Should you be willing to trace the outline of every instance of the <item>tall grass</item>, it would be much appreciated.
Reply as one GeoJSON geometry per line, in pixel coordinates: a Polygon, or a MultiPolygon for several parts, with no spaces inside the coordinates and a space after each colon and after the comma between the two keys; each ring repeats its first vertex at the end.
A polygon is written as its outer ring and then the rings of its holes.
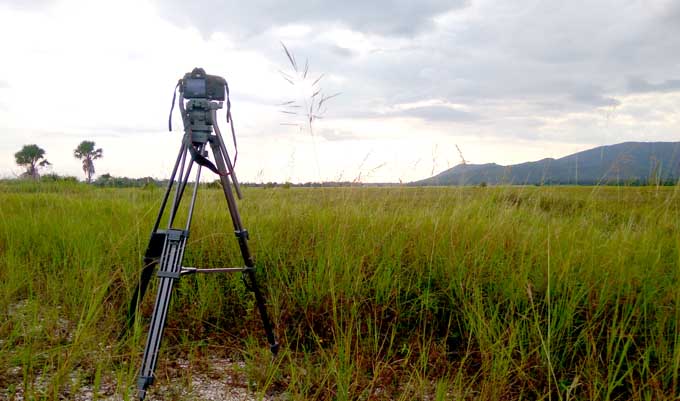
{"type": "MultiPolygon", "coordinates": [[[[680,345],[678,280],[680,272],[680,204],[677,188],[532,187],[430,188],[247,189],[240,207],[283,350],[275,360],[269,355],[253,301],[238,276],[217,275],[184,277],[174,294],[158,369],[158,383],[190,383],[188,370],[175,368],[177,358],[189,359],[198,370],[215,354],[246,362],[240,374],[255,395],[296,399],[484,399],[603,399],[673,399],[679,396],[680,345]]],[[[0,190],[0,380],[1,396],[10,399],[15,392],[36,399],[69,398],[83,386],[91,386],[94,394],[130,396],[143,346],[144,321],[126,341],[118,338],[162,192],[158,190],[93,188],[82,185],[2,184],[0,190]]],[[[188,266],[223,267],[241,263],[223,198],[219,190],[201,189],[185,260],[188,266]]],[[[149,316],[154,296],[146,297],[141,314],[149,316]]]]}

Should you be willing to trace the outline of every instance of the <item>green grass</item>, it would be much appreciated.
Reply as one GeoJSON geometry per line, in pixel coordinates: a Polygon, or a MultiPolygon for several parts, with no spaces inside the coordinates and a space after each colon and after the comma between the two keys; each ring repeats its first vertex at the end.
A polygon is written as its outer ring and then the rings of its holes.
{"type": "MultiPolygon", "coordinates": [[[[428,188],[246,189],[240,209],[283,350],[275,360],[269,354],[252,297],[235,274],[183,277],[173,297],[154,388],[173,382],[188,383],[216,354],[246,362],[238,373],[255,395],[279,395],[298,400],[412,399],[670,400],[680,396],[680,290],[680,188],[566,187],[481,188],[428,188]],[[175,359],[188,359],[197,372],[175,368],[175,359]]],[[[159,189],[100,189],[78,184],[0,183],[0,390],[0,398],[11,399],[15,391],[31,399],[68,399],[84,384],[103,395],[114,392],[124,399],[132,394],[155,293],[153,287],[141,307],[144,318],[126,341],[118,338],[163,190],[159,189]]],[[[200,189],[184,265],[206,267],[226,267],[241,263],[222,193],[214,189],[200,189]]]]}

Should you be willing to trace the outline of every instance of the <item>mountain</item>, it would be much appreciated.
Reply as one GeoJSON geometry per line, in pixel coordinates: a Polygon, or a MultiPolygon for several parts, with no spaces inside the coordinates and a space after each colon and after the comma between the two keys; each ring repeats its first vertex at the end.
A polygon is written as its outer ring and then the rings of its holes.
{"type": "Polygon", "coordinates": [[[505,166],[493,163],[485,164],[461,164],[432,177],[412,183],[412,185],[478,185],[483,183],[492,184],[578,184],[585,185],[627,183],[673,182],[680,179],[680,142],[626,142],[618,144],[598,147],[556,159],[548,158],[537,161],[505,166]]]}

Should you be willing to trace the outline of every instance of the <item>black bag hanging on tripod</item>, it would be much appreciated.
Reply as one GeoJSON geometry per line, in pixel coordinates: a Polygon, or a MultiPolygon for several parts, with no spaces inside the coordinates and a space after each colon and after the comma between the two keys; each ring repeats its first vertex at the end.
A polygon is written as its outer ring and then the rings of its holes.
{"type": "Polygon", "coordinates": [[[156,265],[160,265],[157,274],[159,278],[158,290],[137,385],[139,399],[144,400],[147,389],[154,381],[154,373],[174,283],[183,275],[197,273],[242,272],[247,288],[253,292],[271,351],[275,356],[279,346],[275,338],[273,328],[268,316],[264,298],[256,282],[255,267],[248,245],[248,232],[243,226],[233,192],[241,199],[241,193],[234,170],[237,152],[228,85],[224,78],[206,74],[202,68],[196,68],[191,72],[186,74],[177,84],[170,113],[169,128],[171,132],[171,119],[178,87],[180,95],[178,102],[184,126],[184,135],[144,257],[144,266],[141,272],[139,286],[135,289],[128,312],[128,331],[134,322],[137,308],[144,296],[156,265]],[[182,266],[182,261],[191,224],[202,166],[219,175],[244,264],[242,267],[202,269],[182,266]],[[235,149],[234,165],[228,154],[216,120],[217,110],[222,108],[225,100],[227,104],[226,115],[230,125],[235,149]],[[174,225],[176,216],[194,164],[197,166],[188,215],[184,226],[178,229],[174,225]],[[160,223],[174,186],[174,193],[168,217],[167,230],[159,229],[160,223]],[[215,163],[206,158],[208,151],[208,144],[212,152],[215,163]]]}

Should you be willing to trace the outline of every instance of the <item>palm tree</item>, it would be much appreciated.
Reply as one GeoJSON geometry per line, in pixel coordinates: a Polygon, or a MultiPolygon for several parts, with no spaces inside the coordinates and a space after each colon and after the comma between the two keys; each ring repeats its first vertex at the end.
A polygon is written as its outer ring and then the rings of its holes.
{"type": "Polygon", "coordinates": [[[82,160],[82,167],[85,174],[87,182],[90,183],[95,170],[93,161],[102,157],[103,152],[101,148],[95,149],[95,143],[92,141],[82,141],[74,151],[74,157],[78,159],[82,160]]]}
{"type": "Polygon", "coordinates": [[[35,179],[39,178],[38,168],[43,167],[50,165],[50,164],[44,157],[45,151],[41,148],[34,144],[30,145],[24,145],[22,149],[19,152],[15,153],[15,160],[18,165],[26,168],[26,172],[21,175],[35,179]]]}

